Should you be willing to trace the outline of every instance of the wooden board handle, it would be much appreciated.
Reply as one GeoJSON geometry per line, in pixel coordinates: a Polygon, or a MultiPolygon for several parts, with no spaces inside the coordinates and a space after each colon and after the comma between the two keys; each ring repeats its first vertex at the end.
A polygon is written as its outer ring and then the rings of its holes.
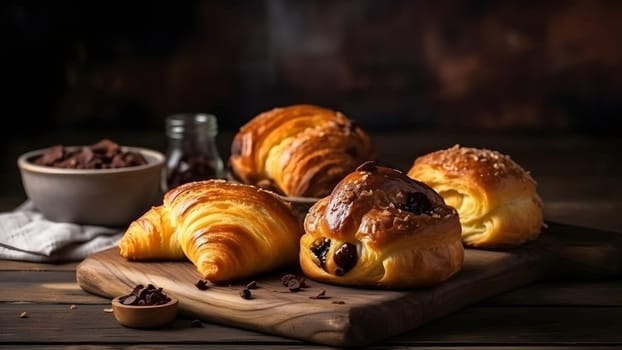
{"type": "Polygon", "coordinates": [[[551,256],[553,267],[550,278],[573,278],[594,279],[613,278],[622,274],[622,233],[600,230],[553,222],[547,222],[547,227],[540,238],[540,247],[551,256]]]}

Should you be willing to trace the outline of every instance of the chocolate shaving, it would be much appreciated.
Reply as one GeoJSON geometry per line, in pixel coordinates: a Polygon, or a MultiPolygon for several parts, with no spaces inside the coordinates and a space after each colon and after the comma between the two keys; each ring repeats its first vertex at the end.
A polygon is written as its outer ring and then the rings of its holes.
{"type": "Polygon", "coordinates": [[[308,297],[311,299],[324,299],[329,298],[326,295],[326,290],[324,289],[323,288],[320,292],[313,296],[308,297]]]}

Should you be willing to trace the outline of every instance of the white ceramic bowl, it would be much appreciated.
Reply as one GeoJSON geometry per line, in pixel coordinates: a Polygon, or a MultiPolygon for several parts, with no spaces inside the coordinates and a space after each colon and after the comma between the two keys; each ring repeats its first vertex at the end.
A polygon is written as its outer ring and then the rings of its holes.
{"type": "Polygon", "coordinates": [[[140,152],[145,158],[148,164],[109,169],[67,169],[33,164],[34,160],[47,151],[47,149],[41,149],[25,153],[18,157],[17,163],[20,171],[23,186],[26,194],[40,212],[48,219],[59,222],[68,222],[87,225],[95,225],[116,227],[125,226],[148,210],[152,206],[162,201],[160,188],[164,155],[160,152],[143,148],[121,146],[122,150],[140,152]]]}

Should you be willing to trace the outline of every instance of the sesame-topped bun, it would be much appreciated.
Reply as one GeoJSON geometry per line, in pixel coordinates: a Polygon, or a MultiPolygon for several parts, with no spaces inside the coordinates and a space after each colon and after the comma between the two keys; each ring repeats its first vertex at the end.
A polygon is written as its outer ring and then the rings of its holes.
{"type": "Polygon", "coordinates": [[[409,288],[434,285],[446,280],[463,267],[464,251],[460,237],[460,223],[455,209],[446,205],[441,197],[431,187],[408,177],[400,171],[366,162],[339,182],[330,195],[316,202],[305,217],[304,226],[305,232],[300,241],[300,264],[306,276],[313,279],[335,284],[365,287],[396,288],[409,288]]]}
{"type": "Polygon", "coordinates": [[[509,248],[518,246],[535,239],[539,236],[543,223],[542,201],[536,190],[536,183],[530,174],[508,156],[493,150],[456,146],[437,151],[418,157],[408,172],[409,177],[424,182],[436,190],[445,200],[447,204],[456,208],[459,214],[462,227],[462,238],[465,245],[483,248],[509,248]]]}

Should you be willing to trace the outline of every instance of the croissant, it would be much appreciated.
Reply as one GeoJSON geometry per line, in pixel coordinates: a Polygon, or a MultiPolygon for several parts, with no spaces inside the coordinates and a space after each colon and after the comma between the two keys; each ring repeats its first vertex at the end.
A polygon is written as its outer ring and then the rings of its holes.
{"type": "Polygon", "coordinates": [[[493,150],[467,147],[456,145],[450,148],[429,153],[416,158],[406,175],[430,185],[444,198],[447,203],[457,209],[461,222],[463,243],[468,246],[477,248],[506,249],[522,245],[537,238],[540,234],[543,223],[543,203],[537,192],[536,183],[530,174],[508,156],[493,150]]]}
{"type": "Polygon", "coordinates": [[[205,279],[218,283],[240,279],[281,267],[297,263],[299,240],[302,233],[300,222],[287,204],[274,193],[248,185],[232,183],[222,180],[206,180],[183,184],[170,190],[164,195],[162,205],[154,207],[130,224],[119,243],[120,255],[130,260],[189,259],[205,279]]]}
{"type": "Polygon", "coordinates": [[[364,161],[373,159],[375,152],[369,136],[351,120],[341,113],[329,109],[311,105],[292,105],[263,112],[241,127],[233,139],[229,161],[229,166],[233,176],[242,182],[270,189],[286,196],[303,197],[322,197],[330,193],[335,184],[364,161]]]}
{"type": "Polygon", "coordinates": [[[321,199],[312,206],[305,218],[304,225],[305,232],[300,240],[300,265],[305,275],[312,279],[335,284],[359,287],[408,288],[431,286],[446,280],[461,269],[464,258],[464,249],[461,240],[461,230],[458,215],[454,208],[447,206],[439,195],[425,184],[412,179],[395,169],[379,166],[367,161],[339,182],[330,195],[321,199]]]}

